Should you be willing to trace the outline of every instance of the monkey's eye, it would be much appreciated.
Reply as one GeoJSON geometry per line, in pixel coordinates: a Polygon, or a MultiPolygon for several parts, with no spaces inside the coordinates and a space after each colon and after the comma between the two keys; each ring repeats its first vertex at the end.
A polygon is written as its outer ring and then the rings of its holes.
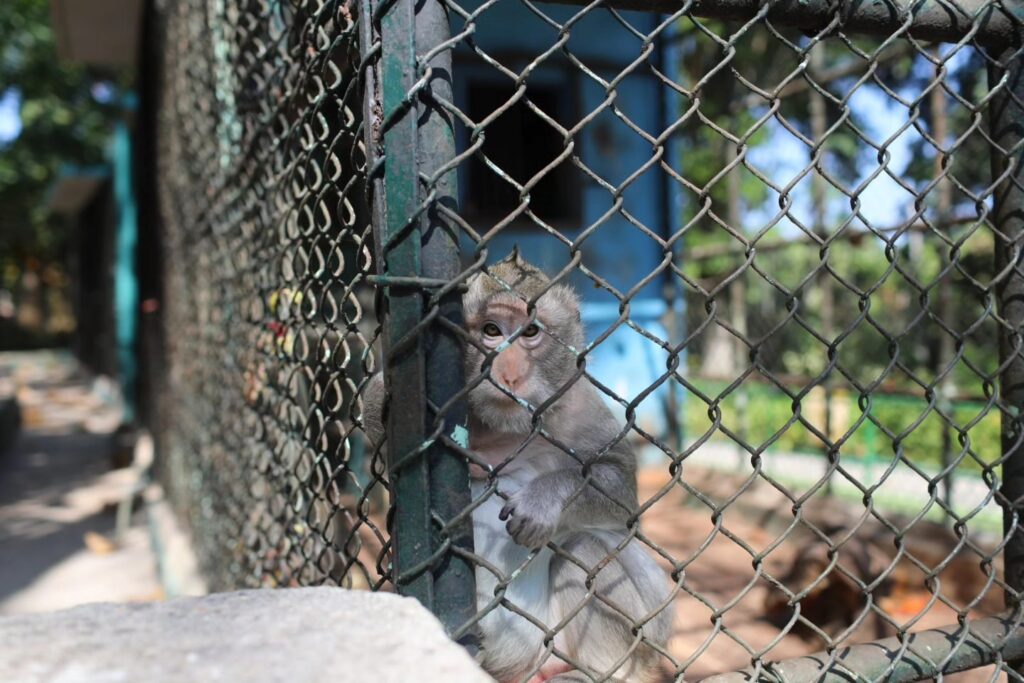
{"type": "Polygon", "coordinates": [[[485,336],[492,337],[502,337],[502,331],[495,323],[489,322],[483,326],[482,330],[485,336]]]}
{"type": "Polygon", "coordinates": [[[526,338],[533,338],[538,334],[540,330],[537,324],[531,324],[525,328],[522,333],[522,336],[526,338]]]}

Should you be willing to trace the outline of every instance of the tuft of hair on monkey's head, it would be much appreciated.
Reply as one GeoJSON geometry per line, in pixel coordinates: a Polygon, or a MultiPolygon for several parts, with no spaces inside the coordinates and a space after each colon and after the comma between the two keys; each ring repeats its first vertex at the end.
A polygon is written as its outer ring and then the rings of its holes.
{"type": "Polygon", "coordinates": [[[470,278],[464,306],[468,318],[482,314],[484,307],[496,297],[506,294],[531,304],[538,303],[542,299],[547,303],[557,304],[558,308],[552,311],[559,320],[568,315],[571,319],[564,322],[580,322],[580,299],[571,286],[553,283],[541,269],[525,260],[521,254],[518,244],[514,244],[509,254],[470,278]]]}
{"type": "Polygon", "coordinates": [[[481,285],[488,296],[504,291],[514,291],[530,301],[540,295],[550,282],[549,278],[538,268],[529,263],[522,257],[517,243],[508,255],[504,258],[487,268],[486,273],[489,277],[481,278],[481,285]]]}

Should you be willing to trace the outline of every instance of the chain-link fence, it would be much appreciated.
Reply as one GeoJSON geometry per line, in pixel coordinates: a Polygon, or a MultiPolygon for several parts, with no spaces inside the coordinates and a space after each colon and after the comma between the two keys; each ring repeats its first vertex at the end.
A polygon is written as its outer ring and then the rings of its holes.
{"type": "Polygon", "coordinates": [[[990,0],[854,3],[659,0],[554,4],[517,0],[455,1],[189,0],[153,3],[150,19],[157,193],[163,227],[166,373],[156,405],[163,480],[193,530],[203,566],[215,588],[332,584],[413,594],[500,680],[674,680],[749,668],[738,680],[919,680],[946,676],[1021,679],[1018,592],[1024,583],[1024,542],[1016,518],[1024,483],[1021,449],[1021,156],[1024,121],[1020,7],[990,0]]]}
{"type": "Polygon", "coordinates": [[[165,5],[154,23],[163,52],[159,94],[157,172],[165,231],[166,343],[168,354],[164,475],[180,508],[187,511],[205,568],[217,589],[243,585],[302,585],[327,581],[378,588],[388,573],[382,466],[352,436],[359,410],[353,400],[375,360],[371,348],[376,335],[371,292],[364,279],[372,267],[370,226],[364,206],[365,152],[360,125],[362,100],[357,25],[346,7],[333,3],[195,3],[165,5]]]}

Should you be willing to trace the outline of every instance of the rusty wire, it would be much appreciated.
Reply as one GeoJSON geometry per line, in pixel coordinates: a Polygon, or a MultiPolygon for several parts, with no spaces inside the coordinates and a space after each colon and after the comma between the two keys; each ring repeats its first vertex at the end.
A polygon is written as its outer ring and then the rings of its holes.
{"type": "MultiPolygon", "coordinates": [[[[319,584],[411,592],[455,563],[499,574],[493,598],[475,605],[471,579],[465,583],[471,613],[438,614],[456,639],[472,636],[487,611],[502,608],[533,618],[501,594],[510,580],[465,541],[471,511],[500,491],[500,471],[478,460],[452,432],[472,388],[490,380],[485,372],[431,396],[430,356],[439,339],[474,344],[451,307],[470,278],[506,253],[511,240],[531,240],[551,278],[616,311],[592,326],[572,381],[591,382],[624,417],[619,437],[641,455],[641,499],[629,532],[655,555],[675,584],[671,602],[680,634],[660,653],[666,681],[750,666],[750,675],[771,681],[785,674],[775,663],[796,653],[826,651],[818,666],[857,669],[843,654],[845,646],[891,634],[896,652],[868,679],[934,677],[979,663],[954,646],[935,662],[909,636],[927,627],[958,623],[949,638],[993,648],[986,676],[1021,677],[972,622],[1017,602],[1019,584],[1003,577],[1002,552],[1015,544],[1017,494],[1001,491],[1004,464],[1017,452],[1020,401],[999,384],[1021,359],[1019,318],[1003,297],[1019,277],[1019,235],[994,206],[998,187],[1010,186],[1021,143],[989,127],[999,105],[1024,113],[1008,74],[1018,65],[1020,22],[1004,18],[995,33],[986,11],[1010,16],[999,2],[955,5],[949,27],[919,24],[908,11],[887,30],[834,8],[811,7],[808,20],[764,2],[715,20],[716,8],[687,1],[663,15],[628,12],[605,4],[551,5],[522,0],[442,0],[451,32],[420,48],[393,107],[382,90],[385,24],[403,2],[355,4],[322,0],[189,2],[160,6],[159,188],[166,246],[168,381],[160,432],[163,478],[191,525],[205,570],[217,588],[319,584]],[[459,509],[433,507],[424,527],[408,527],[400,481],[433,457],[460,462],[442,485],[465,492],[467,461],[492,470],[486,487],[459,509]],[[427,363],[420,394],[392,394],[390,464],[363,439],[361,395],[371,374],[411,356],[427,363]],[[661,363],[648,387],[620,396],[612,372],[587,366],[623,332],[641,337],[661,363]],[[463,251],[461,263],[408,274],[389,266],[426,219],[442,226],[463,251]],[[456,146],[435,159],[395,145],[410,112],[444,115],[456,146]],[[503,168],[499,140],[515,117],[550,147],[529,167],[503,168]],[[646,244],[651,265],[637,274],[596,247],[612,230],[620,244],[646,244]],[[509,19],[543,37],[543,48],[510,47],[494,26],[509,19]],[[393,567],[393,534],[422,534],[424,554],[393,567]],[[408,209],[387,203],[400,164],[416,171],[408,209]],[[878,220],[870,187],[883,182],[904,212],[878,220]],[[609,139],[634,151],[611,178],[598,145],[609,139]],[[651,177],[667,199],[653,221],[636,199],[651,177]],[[594,53],[590,21],[629,55],[617,61],[594,53]],[[853,596],[838,624],[812,607],[824,595],[853,596]],[[669,300],[659,319],[637,313],[654,290],[669,300]],[[731,361],[713,378],[699,373],[724,345],[731,361]],[[383,353],[377,312],[416,314],[404,328],[384,316],[383,353]],[[764,151],[766,140],[788,140],[780,168],[764,151]],[[888,107],[888,130],[875,126],[870,107],[888,107]],[[671,418],[659,426],[643,417],[654,403],[671,418]],[[899,668],[916,657],[935,668],[908,674],[899,668]],[[874,466],[861,456],[866,433],[876,446],[874,466]],[[721,571],[738,576],[735,587],[712,586],[721,571]],[[451,60],[454,89],[436,85],[451,60]],[[551,96],[552,88],[573,90],[566,103],[551,96]],[[489,86],[473,101],[467,82],[489,86]],[[999,527],[998,508],[1011,511],[1006,530],[999,527]],[[421,421],[403,434],[402,414],[421,421]]],[[[535,412],[539,422],[569,384],[535,412]]],[[[556,632],[536,621],[553,650],[556,632]]]]}
{"type": "Polygon", "coordinates": [[[372,288],[364,283],[372,265],[370,228],[363,195],[365,152],[362,140],[357,25],[345,6],[337,3],[187,2],[163,7],[160,26],[163,51],[159,160],[166,251],[168,379],[165,481],[193,527],[203,565],[215,587],[307,585],[326,582],[378,589],[387,582],[386,496],[380,461],[351,436],[358,428],[358,391],[374,369],[372,288]]]}

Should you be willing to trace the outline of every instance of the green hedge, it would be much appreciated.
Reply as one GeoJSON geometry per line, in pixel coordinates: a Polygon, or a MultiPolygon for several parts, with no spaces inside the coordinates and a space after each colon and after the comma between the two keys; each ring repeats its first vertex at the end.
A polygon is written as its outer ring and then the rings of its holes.
{"type": "MultiPolygon", "coordinates": [[[[916,463],[937,466],[941,463],[943,421],[924,399],[901,396],[874,395],[865,413],[857,404],[857,395],[838,391],[833,396],[833,438],[838,441],[842,433],[850,431],[842,440],[840,452],[845,457],[890,460],[899,446],[906,457],[916,463]]],[[[798,452],[824,452],[824,445],[817,435],[800,421],[794,421],[793,400],[776,388],[760,384],[750,384],[734,390],[719,401],[722,427],[738,434],[745,434],[745,441],[754,446],[762,446],[775,436],[771,449],[798,452]]],[[[997,410],[977,401],[958,401],[953,404],[953,416],[956,428],[952,433],[952,457],[957,458],[963,448],[959,440],[965,439],[974,455],[984,463],[993,464],[1000,455],[1000,418],[997,410]]],[[[697,394],[689,394],[685,403],[685,427],[687,440],[693,440],[712,430],[714,424],[708,413],[709,406],[697,394]]],[[[823,392],[804,397],[799,406],[800,415],[818,430],[824,431],[824,407],[823,392]]],[[[707,396],[713,399],[721,395],[727,386],[724,382],[699,381],[694,384],[707,396]]],[[[979,471],[982,466],[972,455],[966,454],[958,466],[979,471]]],[[[725,432],[721,427],[713,432],[712,440],[729,440],[725,432]]]]}

